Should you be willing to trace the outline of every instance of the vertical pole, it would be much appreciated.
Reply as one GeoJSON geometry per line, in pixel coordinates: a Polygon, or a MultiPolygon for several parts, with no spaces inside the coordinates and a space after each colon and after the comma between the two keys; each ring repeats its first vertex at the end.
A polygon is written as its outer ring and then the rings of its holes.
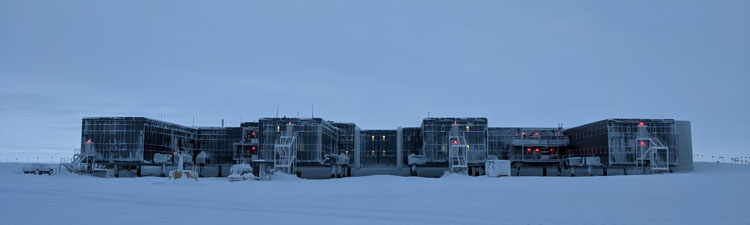
{"type": "Polygon", "coordinates": [[[354,167],[355,169],[359,169],[360,167],[360,160],[361,154],[360,150],[361,148],[360,144],[361,144],[360,130],[359,128],[355,126],[354,137],[354,167]]]}
{"type": "Polygon", "coordinates": [[[402,168],[403,164],[403,128],[399,127],[397,129],[397,151],[396,158],[397,156],[396,165],[397,168],[402,168]]]}

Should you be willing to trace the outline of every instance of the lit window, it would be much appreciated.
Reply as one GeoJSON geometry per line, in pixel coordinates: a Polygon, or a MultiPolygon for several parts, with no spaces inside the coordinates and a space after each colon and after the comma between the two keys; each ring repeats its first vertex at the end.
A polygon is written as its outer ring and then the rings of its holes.
{"type": "Polygon", "coordinates": [[[349,151],[347,150],[346,149],[345,154],[348,155],[349,151]]]}
{"type": "Polygon", "coordinates": [[[443,151],[445,151],[445,145],[443,145],[442,148],[443,151]]]}
{"type": "Polygon", "coordinates": [[[374,157],[375,154],[375,151],[373,150],[372,149],[371,153],[374,157]]]}
{"type": "Polygon", "coordinates": [[[386,136],[384,134],[382,137],[383,142],[384,141],[386,140],[386,136]]]}
{"type": "Polygon", "coordinates": [[[374,134],[371,138],[372,141],[374,141],[374,134]]]}
{"type": "Polygon", "coordinates": [[[382,152],[384,157],[386,155],[386,151],[384,150],[382,152]]]}
{"type": "Polygon", "coordinates": [[[470,147],[468,144],[466,147],[467,151],[471,148],[470,147]]]}
{"type": "Polygon", "coordinates": [[[280,126],[277,126],[276,128],[277,132],[280,131],[280,126]]]}
{"type": "Polygon", "coordinates": [[[470,127],[468,126],[466,126],[466,131],[469,132],[470,131],[470,127]]]}
{"type": "Polygon", "coordinates": [[[300,151],[304,150],[303,149],[303,145],[300,145],[300,151]]]}

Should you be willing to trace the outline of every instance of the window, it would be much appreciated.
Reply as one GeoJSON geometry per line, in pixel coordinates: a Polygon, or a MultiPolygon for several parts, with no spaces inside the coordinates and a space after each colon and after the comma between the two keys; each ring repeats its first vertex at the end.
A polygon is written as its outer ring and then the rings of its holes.
{"type": "Polygon", "coordinates": [[[442,145],[442,151],[445,151],[445,145],[442,145]]]}
{"type": "Polygon", "coordinates": [[[383,156],[387,155],[386,154],[386,151],[384,149],[382,152],[383,156]]]}
{"type": "Polygon", "coordinates": [[[371,138],[372,141],[374,141],[375,137],[374,138],[374,134],[371,138]]]}
{"type": "Polygon", "coordinates": [[[470,146],[468,144],[466,147],[467,152],[470,148],[470,146]]]}
{"type": "Polygon", "coordinates": [[[371,155],[375,156],[373,155],[375,155],[375,151],[373,150],[371,151],[371,155]]]}
{"type": "Polygon", "coordinates": [[[280,126],[277,126],[276,129],[277,132],[281,131],[280,130],[280,126]]]}
{"type": "Polygon", "coordinates": [[[345,154],[348,155],[349,151],[347,150],[346,149],[345,154]]]}
{"type": "Polygon", "coordinates": [[[466,131],[469,132],[470,131],[470,127],[468,126],[466,126],[466,131]]]}
{"type": "Polygon", "coordinates": [[[383,142],[384,141],[386,140],[386,136],[384,134],[382,137],[383,142]]]}

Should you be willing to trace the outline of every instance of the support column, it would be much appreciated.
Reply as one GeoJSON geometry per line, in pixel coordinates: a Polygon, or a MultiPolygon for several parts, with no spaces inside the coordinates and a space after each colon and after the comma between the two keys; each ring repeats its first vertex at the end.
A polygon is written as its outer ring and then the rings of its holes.
{"type": "Polygon", "coordinates": [[[403,129],[402,127],[398,127],[397,130],[397,156],[396,167],[398,168],[402,168],[403,166],[403,129]]]}
{"type": "Polygon", "coordinates": [[[355,169],[359,169],[360,167],[360,154],[361,156],[360,147],[361,138],[360,135],[360,129],[357,127],[355,127],[354,142],[354,167],[355,169]]]}

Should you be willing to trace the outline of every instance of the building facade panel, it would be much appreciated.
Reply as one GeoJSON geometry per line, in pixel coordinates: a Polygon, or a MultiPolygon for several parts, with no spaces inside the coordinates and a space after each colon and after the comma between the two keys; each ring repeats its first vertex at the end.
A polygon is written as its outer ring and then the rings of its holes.
{"type": "Polygon", "coordinates": [[[363,167],[382,166],[396,166],[397,162],[397,130],[362,130],[360,134],[361,145],[360,150],[360,162],[363,167]]]}

